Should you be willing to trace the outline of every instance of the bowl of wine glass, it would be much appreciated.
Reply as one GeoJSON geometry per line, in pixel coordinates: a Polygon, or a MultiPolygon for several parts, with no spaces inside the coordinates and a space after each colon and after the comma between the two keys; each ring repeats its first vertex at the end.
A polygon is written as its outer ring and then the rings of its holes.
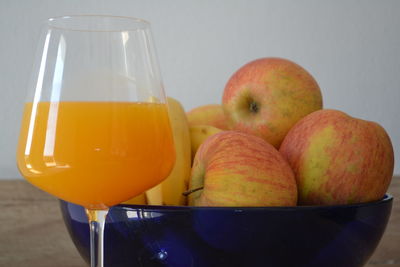
{"type": "MultiPolygon", "coordinates": [[[[351,267],[364,265],[374,252],[385,230],[391,211],[393,199],[392,195],[386,195],[383,199],[373,202],[347,205],[325,206],[271,207],[212,207],[119,205],[111,208],[106,218],[104,254],[105,266],[121,267],[126,266],[163,266],[184,267],[243,266],[247,267],[262,266],[316,266],[333,267],[342,266],[351,267]]],[[[64,221],[71,237],[81,256],[89,263],[90,257],[90,245],[89,228],[84,208],[68,202],[59,201],[64,221]]]]}

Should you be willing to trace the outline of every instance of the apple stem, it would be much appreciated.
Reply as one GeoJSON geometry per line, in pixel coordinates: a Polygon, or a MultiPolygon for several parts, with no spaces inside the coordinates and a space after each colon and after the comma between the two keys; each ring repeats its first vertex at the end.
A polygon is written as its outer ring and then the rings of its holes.
{"type": "Polygon", "coordinates": [[[197,191],[204,189],[204,187],[201,187],[197,188],[191,189],[182,193],[183,196],[187,196],[197,191]]]}
{"type": "Polygon", "coordinates": [[[259,112],[258,111],[258,104],[256,102],[252,101],[250,104],[249,108],[250,110],[250,112],[255,113],[259,112]]]}

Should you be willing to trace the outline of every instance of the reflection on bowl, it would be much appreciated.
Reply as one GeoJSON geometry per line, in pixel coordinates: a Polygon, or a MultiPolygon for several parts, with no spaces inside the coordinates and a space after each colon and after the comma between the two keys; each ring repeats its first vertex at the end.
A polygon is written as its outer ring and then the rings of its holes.
{"type": "MultiPolygon", "coordinates": [[[[276,267],[282,266],[295,267],[307,266],[330,267],[342,267],[363,266],[375,250],[384,232],[390,215],[393,198],[387,194],[384,199],[375,202],[351,205],[329,206],[245,208],[224,208],[121,205],[111,208],[106,221],[105,238],[105,266],[119,267],[129,266],[218,267],[224,266],[235,267],[271,266],[276,267]]],[[[89,262],[89,229],[84,208],[61,200],[61,208],[64,220],[74,243],[84,259],[89,262]]]]}

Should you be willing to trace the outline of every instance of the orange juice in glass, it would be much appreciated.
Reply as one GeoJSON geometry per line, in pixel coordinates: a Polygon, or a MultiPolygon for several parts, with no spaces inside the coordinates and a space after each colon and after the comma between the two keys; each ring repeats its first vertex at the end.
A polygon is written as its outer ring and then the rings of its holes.
{"type": "Polygon", "coordinates": [[[19,143],[17,161],[20,171],[28,181],[49,193],[65,200],[93,209],[113,206],[141,193],[150,187],[154,186],[167,176],[173,165],[175,154],[166,105],[155,103],[101,102],[40,102],[25,104],[19,143]]]}
{"type": "Polygon", "coordinates": [[[104,263],[103,256],[103,237],[105,217],[110,207],[144,192],[167,177],[174,164],[175,155],[165,96],[149,24],[143,20],[134,18],[98,15],[79,15],[53,18],[46,22],[39,44],[37,56],[34,64],[28,99],[24,109],[17,153],[17,163],[21,173],[28,181],[43,190],[59,198],[85,207],[90,225],[91,267],[102,267],[104,263]]]}

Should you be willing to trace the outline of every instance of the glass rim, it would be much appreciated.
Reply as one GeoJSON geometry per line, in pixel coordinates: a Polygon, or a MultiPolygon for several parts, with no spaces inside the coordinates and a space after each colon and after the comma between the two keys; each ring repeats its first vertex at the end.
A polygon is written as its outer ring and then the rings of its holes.
{"type": "Polygon", "coordinates": [[[141,30],[150,28],[150,22],[143,19],[133,17],[125,16],[108,15],[100,14],[77,14],[75,15],[66,15],[51,17],[45,21],[48,27],[50,28],[67,31],[88,32],[128,32],[141,30]],[[71,25],[59,25],[63,22],[70,20],[85,19],[89,18],[95,18],[100,20],[109,19],[125,23],[125,26],[113,26],[108,28],[100,29],[91,29],[88,27],[79,27],[71,25]]]}

